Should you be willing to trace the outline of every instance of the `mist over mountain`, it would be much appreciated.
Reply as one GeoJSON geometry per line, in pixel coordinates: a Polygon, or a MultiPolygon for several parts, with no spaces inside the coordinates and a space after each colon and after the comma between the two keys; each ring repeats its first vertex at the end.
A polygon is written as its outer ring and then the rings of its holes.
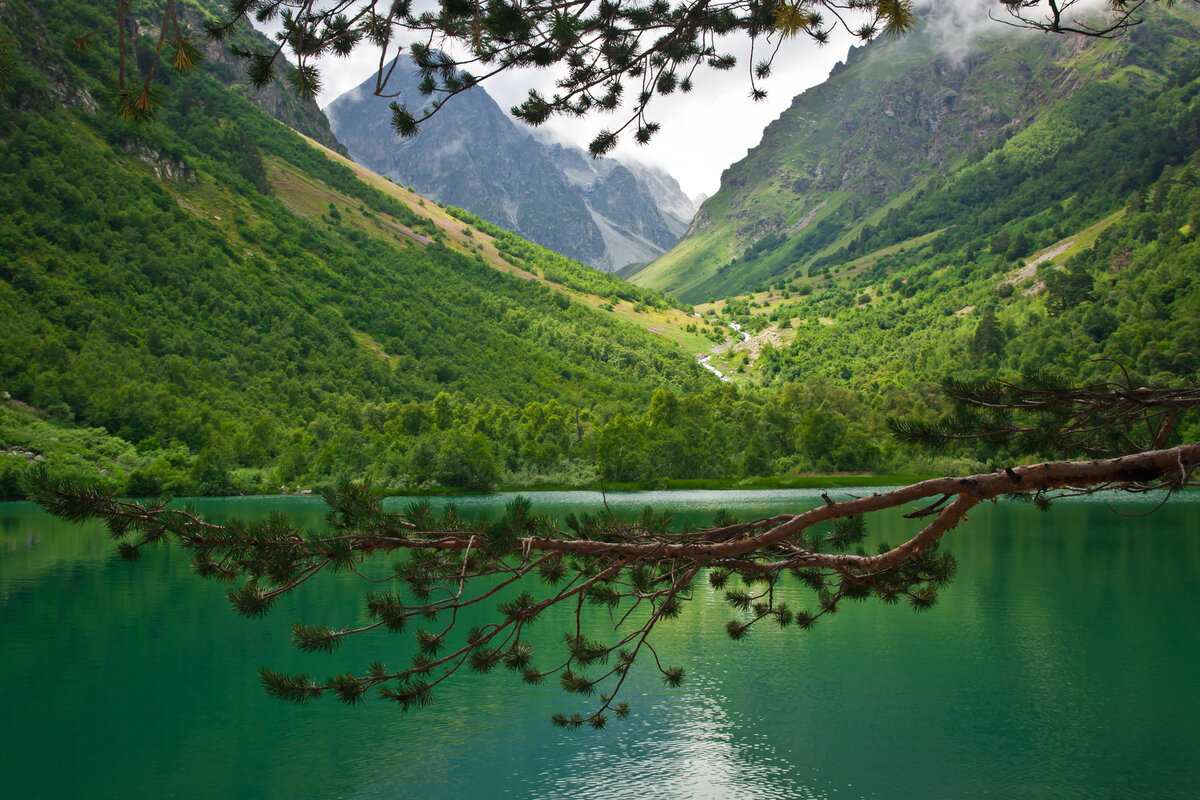
{"type": "MultiPolygon", "coordinates": [[[[358,162],[439,202],[463,208],[547,247],[608,272],[630,264],[650,262],[671,247],[688,226],[695,208],[667,173],[636,165],[628,166],[611,159],[594,160],[583,150],[544,143],[506,115],[481,86],[453,98],[410,139],[399,139],[391,127],[390,98],[374,96],[375,76],[371,77],[334,101],[326,109],[334,132],[358,162]]],[[[417,108],[427,100],[418,92],[419,74],[403,62],[394,72],[387,92],[417,108]]]]}

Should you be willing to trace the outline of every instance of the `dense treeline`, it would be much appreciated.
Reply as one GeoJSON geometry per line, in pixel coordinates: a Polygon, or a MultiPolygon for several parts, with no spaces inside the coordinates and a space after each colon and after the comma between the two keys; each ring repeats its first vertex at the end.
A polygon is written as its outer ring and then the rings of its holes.
{"type": "MultiPolygon", "coordinates": [[[[724,384],[691,394],[658,389],[648,401],[614,400],[583,407],[553,399],[517,405],[492,399],[440,392],[432,401],[364,402],[345,394],[336,413],[322,411],[305,427],[286,432],[268,417],[259,417],[246,436],[208,446],[196,457],[180,444],[161,446],[152,439],[133,445],[95,430],[69,435],[98,452],[94,462],[111,473],[109,484],[130,495],[247,493],[335,484],[346,479],[366,478],[393,491],[433,490],[441,487],[486,490],[502,486],[591,487],[599,482],[653,485],[666,480],[708,479],[720,481],[795,473],[926,471],[977,467],[977,463],[945,458],[931,459],[887,436],[886,416],[929,418],[941,404],[935,387],[891,388],[869,399],[827,381],[818,380],[767,391],[724,384]]],[[[21,455],[28,440],[37,453],[47,434],[32,436],[33,415],[0,415],[0,433],[21,455]]],[[[0,493],[19,494],[16,476],[22,459],[0,460],[0,493]]],[[[66,458],[74,472],[85,472],[86,463],[66,458]]],[[[51,454],[60,465],[65,454],[60,447],[51,454]]]]}
{"type": "MultiPolygon", "coordinates": [[[[582,410],[556,402],[535,402],[519,408],[482,400],[467,402],[441,394],[429,405],[409,404],[367,409],[364,416],[373,421],[358,432],[371,455],[363,459],[363,469],[385,485],[437,484],[483,488],[498,484],[587,486],[598,480],[645,483],[665,479],[724,479],[815,471],[881,471],[907,463],[913,453],[899,451],[884,436],[884,415],[847,390],[822,382],[791,386],[770,393],[721,385],[690,396],[659,389],[648,403],[607,402],[582,410]]],[[[897,413],[911,412],[919,402],[898,392],[888,399],[897,413]]],[[[331,457],[345,446],[345,441],[331,446],[331,457]]]]}
{"type": "MultiPolygon", "coordinates": [[[[756,317],[736,317],[736,313],[750,311],[744,302],[726,306],[735,317],[755,322],[796,320],[797,337],[785,348],[765,348],[758,365],[767,385],[785,385],[819,375],[871,392],[915,379],[982,378],[1052,369],[1078,382],[1130,379],[1140,384],[1168,384],[1194,380],[1200,367],[1200,154],[1194,153],[1184,164],[1166,165],[1159,178],[1144,189],[1130,193],[1124,211],[1087,246],[1075,245],[1057,267],[1050,261],[1018,269],[1004,251],[937,253],[931,244],[909,253],[900,253],[839,283],[803,296],[797,296],[756,317]]],[[[1188,440],[1200,436],[1200,429],[1181,428],[1177,435],[1188,440]]],[[[996,457],[998,452],[976,447],[972,452],[978,458],[996,457]]]]}

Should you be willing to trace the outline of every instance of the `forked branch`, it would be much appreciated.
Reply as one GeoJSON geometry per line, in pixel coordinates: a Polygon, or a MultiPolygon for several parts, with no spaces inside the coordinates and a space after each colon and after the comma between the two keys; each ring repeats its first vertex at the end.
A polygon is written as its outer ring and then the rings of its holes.
{"type": "Polygon", "coordinates": [[[467,521],[452,505],[435,515],[429,503],[412,503],[399,512],[385,512],[381,495],[365,485],[349,485],[330,495],[330,527],[321,533],[303,532],[279,514],[257,524],[205,522],[194,509],[117,499],[37,472],[30,493],[50,513],[73,520],[104,521],[123,557],[135,561],[146,547],[168,541],[191,552],[194,569],[203,576],[240,584],[228,594],[238,612],[254,617],[267,613],[279,598],[330,572],[352,572],[371,585],[364,602],[370,624],[340,628],[297,624],[292,641],[305,651],[335,652],[345,639],[383,630],[401,634],[420,621],[426,626],[411,631],[415,655],[399,668],[374,662],[361,674],[343,673],[321,681],[264,669],[260,676],[269,694],[304,704],[330,690],[342,702],[357,703],[371,689],[405,709],[433,703],[433,690],[463,668],[486,673],[501,665],[532,684],[554,676],[568,693],[599,698],[590,713],[556,715],[557,725],[604,727],[609,712],[624,716],[629,707],[615,698],[630,668],[646,654],[669,686],[683,682],[683,669],[662,664],[650,641],[655,626],[680,614],[702,572],[735,612],[725,630],[738,640],[762,620],[805,630],[849,600],[907,601],[917,611],[931,607],[957,567],[952,556],[940,549],[941,538],[981,502],[1015,494],[1045,503],[1052,495],[1110,489],[1171,491],[1189,484],[1200,458],[1200,442],[1104,460],[1049,462],[960,478],[939,478],[868,496],[822,502],[813,508],[748,524],[729,524],[698,531],[671,531],[667,518],[648,513],[627,523],[606,514],[569,518],[563,528],[534,513],[527,498],[513,500],[498,519],[467,521]],[[906,542],[869,553],[864,549],[867,515],[917,506],[916,518],[931,517],[906,542]],[[572,610],[561,653],[541,668],[524,630],[546,611],[559,605],[572,610]],[[461,631],[458,612],[482,603],[495,608],[490,623],[461,631]],[[800,584],[814,594],[814,608],[792,608],[782,599],[784,582],[800,584]],[[596,640],[588,634],[598,620],[587,616],[592,605],[606,610],[612,633],[596,640]]]}

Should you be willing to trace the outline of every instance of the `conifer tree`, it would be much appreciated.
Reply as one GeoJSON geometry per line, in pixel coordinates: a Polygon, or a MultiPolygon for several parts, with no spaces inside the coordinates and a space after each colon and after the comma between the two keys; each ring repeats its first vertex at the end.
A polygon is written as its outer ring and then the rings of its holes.
{"type": "MultiPolygon", "coordinates": [[[[278,26],[277,46],[263,49],[231,48],[246,61],[250,84],[262,88],[281,74],[299,95],[314,98],[323,84],[317,61],[325,56],[346,56],[362,46],[374,47],[380,55],[374,93],[392,99],[393,128],[408,137],[449,99],[496,75],[521,67],[560,68],[556,92],[550,97],[533,90],[511,113],[534,126],[555,115],[578,116],[618,111],[626,115],[620,125],[600,131],[589,145],[594,156],[609,152],[627,130],[639,144],[648,142],[661,126],[646,115],[653,97],[692,91],[706,69],[724,71],[737,67],[737,57],[723,48],[728,36],[745,35],[753,45],[748,77],[751,98],[763,100],[775,57],[791,38],[804,38],[823,45],[838,28],[861,40],[907,34],[919,24],[913,0],[607,0],[597,3],[563,3],[558,0],[504,1],[441,0],[433,7],[417,6],[410,0],[226,0],[224,16],[206,21],[204,35],[223,41],[243,19],[278,26]],[[388,82],[401,54],[407,54],[422,74],[423,105],[412,109],[388,82]]],[[[75,44],[84,50],[93,36],[116,31],[121,58],[113,107],[126,118],[143,119],[154,113],[153,69],[165,55],[175,69],[190,69],[200,57],[171,0],[158,7],[158,34],[150,68],[134,83],[128,63],[138,44],[138,14],[147,10],[133,0],[113,0],[114,23],[78,36],[75,44]]],[[[1000,0],[1005,24],[1048,32],[1110,37],[1142,22],[1139,13],[1147,0],[1113,0],[1100,21],[1090,22],[1078,0],[1000,0]]],[[[0,51],[0,76],[3,80],[3,55],[0,51]]]]}
{"type": "Polygon", "coordinates": [[[1003,344],[1001,337],[1001,332],[997,323],[994,311],[990,306],[982,314],[975,330],[971,345],[971,351],[973,355],[978,356],[994,355],[999,353],[1003,344]]]}

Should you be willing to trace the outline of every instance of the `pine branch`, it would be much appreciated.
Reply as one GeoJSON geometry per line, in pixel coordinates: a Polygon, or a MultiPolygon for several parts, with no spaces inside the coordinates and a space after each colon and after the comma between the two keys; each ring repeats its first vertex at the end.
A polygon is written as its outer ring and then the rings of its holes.
{"type": "Polygon", "coordinates": [[[1020,383],[993,379],[982,381],[946,381],[942,390],[952,406],[949,416],[935,422],[889,419],[887,424],[896,438],[938,451],[957,441],[984,440],[994,443],[1008,443],[1023,451],[1072,456],[1109,456],[1128,451],[1160,449],[1167,445],[1180,417],[1200,405],[1200,386],[1163,387],[1135,386],[1128,376],[1124,384],[1108,382],[1076,387],[1054,373],[1043,372],[1028,376],[1020,383]]]}
{"type": "MultiPolygon", "coordinates": [[[[621,110],[625,120],[599,133],[588,146],[595,156],[609,152],[630,129],[637,144],[649,143],[660,127],[645,115],[652,99],[692,89],[698,70],[731,70],[737,58],[717,50],[717,41],[736,34],[749,39],[751,47],[750,96],[759,100],[767,95],[761,86],[785,40],[798,36],[823,45],[837,28],[865,42],[880,34],[897,37],[913,31],[919,22],[910,0],[786,0],[776,3],[748,3],[741,0],[609,0],[599,3],[564,3],[559,0],[527,0],[521,3],[440,3],[430,10],[416,11],[410,1],[346,0],[319,4],[302,0],[228,0],[223,18],[204,21],[205,34],[216,41],[227,40],[241,23],[277,21],[281,29],[275,47],[233,50],[247,62],[249,82],[258,89],[273,81],[282,59],[295,64],[285,70],[291,89],[301,97],[314,97],[323,83],[316,61],[330,55],[346,57],[365,44],[380,49],[375,94],[393,100],[400,93],[387,85],[403,48],[394,42],[410,42],[408,54],[422,75],[423,107],[412,109],[396,101],[391,104],[393,129],[401,136],[411,136],[450,99],[499,74],[516,69],[559,66],[564,73],[550,98],[534,92],[511,112],[533,126],[554,115],[577,116],[621,110]],[[756,61],[753,52],[764,46],[770,54],[756,61]],[[638,89],[626,91],[627,81],[638,89]]],[[[1140,23],[1143,0],[1119,3],[1103,27],[1092,27],[1067,13],[1079,0],[1003,0],[1009,16],[1003,23],[1058,34],[1110,38],[1140,23]]],[[[148,81],[140,92],[127,88],[127,55],[137,44],[127,32],[130,0],[113,0],[116,23],[76,37],[77,48],[86,48],[92,36],[117,28],[119,60],[116,92],[120,113],[139,119],[152,116],[154,95],[148,81]]],[[[171,31],[173,67],[184,70],[194,64],[196,54],[180,30],[173,0],[166,0],[154,61],[156,65],[171,31]]]]}
{"type": "MultiPolygon", "coordinates": [[[[742,639],[764,620],[779,629],[804,631],[849,603],[874,598],[888,605],[903,600],[916,611],[929,610],[957,570],[956,560],[941,548],[941,538],[983,500],[1014,496],[1047,508],[1054,496],[1113,488],[1173,490],[1193,483],[1190,476],[1200,462],[1200,443],[1103,460],[1046,463],[960,478],[940,478],[870,496],[827,501],[807,510],[742,525],[721,514],[708,529],[680,534],[670,530],[665,518],[648,512],[629,522],[604,514],[574,516],[563,530],[552,525],[523,498],[512,501],[496,519],[467,522],[450,509],[439,518],[426,503],[411,504],[398,514],[383,511],[382,497],[367,484],[349,484],[328,495],[330,530],[304,533],[280,514],[258,523],[207,523],[194,509],[116,499],[93,486],[60,481],[43,471],[31,473],[30,494],[50,513],[73,521],[101,521],[131,561],[146,547],[170,544],[190,552],[199,575],[241,584],[228,594],[238,612],[254,617],[267,614],[280,597],[339,569],[359,576],[371,587],[364,595],[369,623],[352,629],[299,623],[293,627],[293,643],[305,652],[333,654],[347,638],[381,630],[411,637],[417,653],[408,666],[393,671],[376,662],[359,675],[344,671],[322,681],[263,670],[259,677],[270,696],[305,704],[330,691],[341,702],[357,704],[370,690],[410,711],[435,703],[434,690],[463,668],[487,673],[502,665],[528,684],[554,677],[567,692],[595,704],[592,713],[555,716],[555,723],[569,728],[606,726],[609,712],[624,718],[629,707],[616,699],[640,652],[650,652],[664,682],[671,687],[683,681],[683,669],[661,664],[650,640],[657,627],[678,616],[693,594],[701,571],[735,612],[726,629],[732,639],[742,639]],[[571,626],[562,637],[562,658],[546,670],[535,667],[533,649],[521,633],[553,607],[570,608],[571,626]],[[870,514],[912,506],[921,526],[907,542],[869,554],[863,548],[870,514]],[[816,611],[791,609],[776,592],[785,575],[814,596],[816,611]],[[585,618],[596,605],[610,616],[612,635],[585,635],[585,618]],[[458,613],[474,605],[492,608],[490,621],[461,633],[458,613]],[[393,559],[388,577],[366,579],[356,566],[379,557],[393,559]],[[408,621],[417,616],[440,625],[411,628],[408,621]],[[525,583],[517,593],[515,583],[539,579],[540,589],[525,583]]],[[[992,386],[969,390],[992,400],[1005,397],[992,386]]]]}

